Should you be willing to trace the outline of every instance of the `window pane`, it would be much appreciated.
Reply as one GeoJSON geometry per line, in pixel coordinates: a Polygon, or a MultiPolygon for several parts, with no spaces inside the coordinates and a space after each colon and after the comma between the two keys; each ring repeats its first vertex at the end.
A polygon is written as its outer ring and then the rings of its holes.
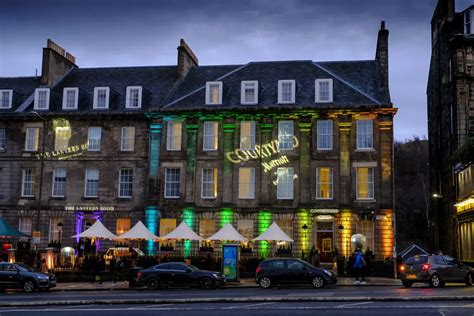
{"type": "Polygon", "coordinates": [[[6,130],[4,128],[0,128],[0,150],[4,150],[6,147],[6,130]]]}
{"type": "Polygon", "coordinates": [[[97,151],[101,149],[101,127],[89,127],[88,132],[88,150],[91,151],[97,151]]]}
{"type": "Polygon", "coordinates": [[[293,148],[293,139],[294,133],[293,122],[291,121],[280,121],[278,127],[278,135],[279,149],[282,150],[292,150],[293,148]]]}
{"type": "Polygon", "coordinates": [[[180,169],[178,168],[167,168],[165,171],[165,197],[170,198],[179,198],[180,196],[180,169]]]}
{"type": "Polygon", "coordinates": [[[210,104],[219,104],[220,102],[220,85],[218,84],[210,84],[208,94],[209,92],[209,98],[210,104]]]}
{"type": "Polygon", "coordinates": [[[371,149],[373,148],[372,139],[372,120],[358,120],[357,123],[357,148],[360,149],[371,149]]]}
{"type": "Polygon", "coordinates": [[[108,107],[107,100],[107,89],[98,89],[97,92],[96,107],[99,108],[106,108],[108,107]]]}
{"type": "Polygon", "coordinates": [[[33,170],[31,169],[25,169],[23,170],[22,187],[22,196],[33,196],[33,184],[34,186],[33,177],[33,170]]]}
{"type": "Polygon", "coordinates": [[[332,133],[333,129],[333,125],[331,120],[318,120],[317,123],[317,148],[320,149],[332,149],[332,141],[333,137],[332,133]]]}
{"type": "Polygon", "coordinates": [[[202,169],[202,197],[205,198],[215,198],[217,195],[217,169],[213,169],[209,168],[210,169],[202,169]]]}
{"type": "Polygon", "coordinates": [[[10,91],[1,91],[0,98],[0,108],[9,108],[11,103],[10,91]]]}
{"type": "Polygon", "coordinates": [[[204,122],[203,131],[203,149],[206,150],[217,150],[218,146],[218,123],[216,122],[204,122]]]}
{"type": "Polygon", "coordinates": [[[133,151],[134,149],[135,128],[136,127],[122,127],[122,131],[121,148],[122,151],[133,151]]]}
{"type": "Polygon", "coordinates": [[[85,197],[97,197],[98,193],[99,172],[99,170],[97,169],[87,169],[86,172],[85,197]]]}
{"type": "Polygon", "coordinates": [[[128,106],[131,108],[136,108],[140,107],[139,100],[140,89],[136,88],[130,88],[129,91],[129,95],[128,106]]]}
{"type": "Polygon", "coordinates": [[[278,168],[277,173],[277,198],[280,199],[293,199],[293,168],[278,168]]]}
{"type": "Polygon", "coordinates": [[[373,199],[374,197],[374,168],[357,168],[357,198],[360,199],[373,199]]]}
{"type": "Polygon", "coordinates": [[[69,148],[68,147],[69,140],[71,136],[71,131],[70,127],[56,127],[55,132],[55,150],[58,151],[65,151],[69,148]]]}
{"type": "Polygon", "coordinates": [[[120,177],[119,182],[120,180],[119,187],[119,197],[132,197],[133,191],[133,169],[121,169],[120,172],[120,177]]]}
{"type": "Polygon", "coordinates": [[[25,150],[28,151],[37,151],[38,149],[38,144],[39,128],[27,128],[26,133],[25,146],[25,150]]]}
{"type": "Polygon", "coordinates": [[[317,168],[316,182],[317,186],[317,198],[320,199],[332,199],[333,197],[333,177],[332,168],[317,168]]]}
{"type": "Polygon", "coordinates": [[[123,234],[129,231],[131,227],[131,219],[129,218],[118,218],[116,221],[116,234],[119,235],[123,234]]]}
{"type": "Polygon", "coordinates": [[[292,83],[290,82],[283,82],[281,85],[281,98],[282,102],[292,102],[293,99],[292,94],[292,83]]]}
{"type": "Polygon", "coordinates": [[[253,121],[251,122],[241,122],[240,139],[240,149],[247,150],[254,150],[256,141],[255,136],[256,125],[253,121]]]}
{"type": "Polygon", "coordinates": [[[64,169],[54,169],[53,172],[53,190],[52,195],[55,197],[64,197],[66,193],[66,170],[64,169]]]}
{"type": "Polygon", "coordinates": [[[255,196],[255,169],[253,168],[239,168],[239,198],[254,198],[255,196]]]}
{"type": "Polygon", "coordinates": [[[181,148],[182,132],[182,123],[180,122],[168,122],[167,129],[167,149],[170,150],[180,150],[181,148]]]}
{"type": "Polygon", "coordinates": [[[329,99],[329,82],[325,81],[321,82],[319,82],[319,100],[322,101],[328,101],[329,99]]]}

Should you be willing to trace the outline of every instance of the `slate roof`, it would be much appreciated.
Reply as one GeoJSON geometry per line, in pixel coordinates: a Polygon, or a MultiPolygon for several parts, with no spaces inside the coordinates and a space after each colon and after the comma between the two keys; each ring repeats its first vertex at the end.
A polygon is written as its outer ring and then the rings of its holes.
{"type": "Polygon", "coordinates": [[[12,107],[11,109],[0,109],[0,113],[11,112],[16,110],[20,104],[21,104],[29,97],[33,94],[35,90],[40,84],[40,77],[18,77],[4,78],[0,77],[0,90],[13,90],[12,107]]]}
{"type": "Polygon", "coordinates": [[[167,103],[161,110],[177,111],[182,110],[219,109],[217,110],[232,109],[303,108],[366,108],[386,106],[391,106],[388,90],[379,89],[378,79],[375,60],[369,61],[331,62],[296,61],[266,62],[252,62],[244,65],[224,66],[205,66],[193,67],[180,85],[171,93],[167,103]],[[258,105],[240,105],[241,80],[257,80],[259,84],[258,105]],[[295,104],[277,104],[278,90],[278,80],[287,80],[285,79],[296,80],[296,93],[295,104]],[[315,103],[315,79],[329,79],[333,79],[333,103],[315,103]],[[222,105],[205,105],[205,87],[206,81],[223,81],[223,100],[222,105]],[[222,72],[227,69],[227,73],[222,72]]]}
{"type": "MultiPolygon", "coordinates": [[[[49,113],[67,112],[80,114],[92,111],[96,113],[103,112],[110,114],[127,112],[162,111],[246,109],[305,108],[371,108],[391,106],[389,90],[379,88],[376,64],[374,60],[363,61],[317,62],[304,60],[300,61],[252,62],[242,65],[193,66],[184,79],[177,82],[176,66],[124,67],[98,68],[75,68],[70,71],[51,89],[49,113]],[[245,80],[257,80],[259,84],[259,96],[257,105],[240,105],[241,82],[245,80]],[[277,104],[278,80],[296,80],[296,104],[277,104]],[[333,79],[333,103],[315,103],[315,79],[329,79],[333,79]],[[223,81],[223,105],[205,105],[205,86],[207,81],[223,81]],[[142,108],[137,110],[125,108],[126,86],[143,86],[142,108]],[[79,87],[79,110],[62,110],[63,89],[66,87],[79,87]],[[109,110],[93,110],[93,96],[95,87],[110,87],[109,110]]],[[[12,112],[33,93],[35,88],[39,87],[40,79],[35,77],[25,77],[21,78],[0,78],[0,89],[11,89],[15,90],[14,104],[12,112]]],[[[33,102],[20,107],[17,112],[33,110],[33,102]]]]}

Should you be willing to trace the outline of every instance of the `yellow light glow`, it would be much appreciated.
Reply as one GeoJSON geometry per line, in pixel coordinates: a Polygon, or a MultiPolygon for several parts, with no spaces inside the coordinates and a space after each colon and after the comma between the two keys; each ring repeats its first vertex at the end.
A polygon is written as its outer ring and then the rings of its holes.
{"type": "Polygon", "coordinates": [[[460,202],[455,204],[454,206],[456,209],[457,213],[466,212],[464,211],[474,210],[474,197],[470,197],[460,202]]]}
{"type": "Polygon", "coordinates": [[[342,252],[343,256],[347,258],[350,254],[350,248],[351,228],[352,216],[351,212],[346,210],[345,212],[341,214],[340,221],[342,226],[344,227],[341,232],[341,245],[340,245],[342,252]]]}

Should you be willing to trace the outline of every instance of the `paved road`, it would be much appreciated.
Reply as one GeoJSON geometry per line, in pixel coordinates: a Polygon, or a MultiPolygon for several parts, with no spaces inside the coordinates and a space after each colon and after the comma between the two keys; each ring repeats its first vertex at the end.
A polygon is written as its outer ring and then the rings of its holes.
{"type": "Polygon", "coordinates": [[[0,295],[0,303],[23,302],[61,301],[82,300],[107,300],[152,299],[223,298],[247,298],[284,297],[323,297],[330,298],[353,297],[401,297],[458,296],[470,296],[474,295],[474,288],[462,286],[449,286],[439,289],[434,289],[422,286],[406,289],[402,287],[386,286],[369,287],[339,286],[334,286],[317,290],[310,287],[293,287],[275,288],[266,290],[258,288],[232,288],[216,290],[184,289],[170,289],[153,292],[142,290],[97,291],[37,292],[29,294],[22,293],[21,291],[7,291],[0,295]]]}
{"type": "Polygon", "coordinates": [[[169,315],[178,316],[201,315],[205,314],[209,316],[236,315],[289,315],[312,315],[316,314],[333,315],[419,315],[426,316],[430,315],[453,316],[457,315],[470,316],[474,315],[474,301],[469,301],[443,302],[288,302],[240,303],[188,304],[123,305],[69,306],[56,307],[8,308],[0,308],[0,315],[57,315],[61,314],[74,315],[85,315],[91,316],[100,315],[169,315]]]}

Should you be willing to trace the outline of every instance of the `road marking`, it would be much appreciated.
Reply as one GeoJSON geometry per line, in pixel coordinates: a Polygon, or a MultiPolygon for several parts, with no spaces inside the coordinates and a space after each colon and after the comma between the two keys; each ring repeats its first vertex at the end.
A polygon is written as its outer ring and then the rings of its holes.
{"type": "Polygon", "coordinates": [[[155,304],[142,306],[136,307],[130,307],[126,309],[128,310],[139,310],[151,308],[155,308],[168,306],[175,305],[175,304],[168,303],[166,304],[155,304]]]}
{"type": "Polygon", "coordinates": [[[264,302],[266,303],[261,303],[246,305],[240,305],[228,307],[222,308],[225,309],[233,309],[246,308],[260,306],[273,304],[276,302],[264,302]]]}
{"type": "Polygon", "coordinates": [[[356,303],[344,304],[336,306],[336,308],[344,308],[351,307],[359,305],[371,304],[375,302],[372,301],[369,301],[365,302],[360,302],[356,303]]]}

